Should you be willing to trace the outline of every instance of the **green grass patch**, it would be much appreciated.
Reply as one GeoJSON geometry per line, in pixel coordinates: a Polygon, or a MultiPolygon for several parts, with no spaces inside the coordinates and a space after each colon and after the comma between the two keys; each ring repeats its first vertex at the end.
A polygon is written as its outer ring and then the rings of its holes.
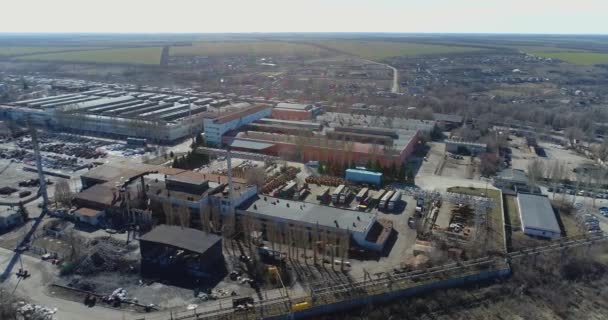
{"type": "Polygon", "coordinates": [[[583,65],[608,64],[608,53],[577,52],[570,52],[572,51],[564,52],[541,51],[531,52],[531,53],[538,56],[555,59],[574,64],[583,65]]]}
{"type": "Polygon", "coordinates": [[[53,52],[75,50],[95,49],[98,47],[73,47],[69,46],[59,47],[47,47],[39,46],[41,47],[33,46],[0,46],[0,56],[14,56],[30,54],[41,53],[48,53],[53,52]]]}
{"type": "Polygon", "coordinates": [[[252,55],[256,56],[271,55],[317,55],[323,50],[312,45],[271,41],[229,41],[225,42],[197,42],[190,46],[175,46],[170,48],[170,55],[175,56],[207,56],[230,55],[252,55]]]}
{"type": "Polygon", "coordinates": [[[160,65],[161,47],[142,47],[140,48],[123,48],[109,49],[67,52],[38,54],[30,55],[18,58],[20,60],[49,61],[81,62],[102,63],[129,64],[160,65]]]}
{"type": "Polygon", "coordinates": [[[380,60],[392,57],[407,56],[460,53],[481,51],[482,49],[473,47],[442,45],[410,43],[383,41],[344,40],[343,40],[323,40],[319,41],[315,41],[316,44],[345,53],[372,60],[380,60]]]}
{"type": "Polygon", "coordinates": [[[512,46],[514,47],[509,47],[511,48],[520,50],[520,51],[533,54],[537,52],[555,53],[562,52],[586,52],[583,50],[577,49],[563,48],[551,46],[512,46]]]}

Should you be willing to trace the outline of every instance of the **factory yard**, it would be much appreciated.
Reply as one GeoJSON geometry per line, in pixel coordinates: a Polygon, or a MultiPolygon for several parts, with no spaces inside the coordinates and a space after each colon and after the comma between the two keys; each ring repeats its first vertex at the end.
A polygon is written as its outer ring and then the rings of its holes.
{"type": "MultiPolygon", "coordinates": [[[[509,283],[517,268],[555,253],[563,267],[550,275],[591,275],[603,268],[595,264],[571,266],[563,257],[576,247],[586,250],[604,241],[608,223],[608,196],[597,172],[604,131],[599,106],[606,101],[602,87],[591,83],[605,75],[601,66],[588,66],[582,71],[566,61],[586,64],[602,60],[582,50],[564,55],[560,46],[539,48],[511,45],[507,38],[486,45],[483,39],[379,38],[301,38],[268,36],[252,39],[238,34],[224,41],[184,34],[180,41],[105,42],[90,38],[87,46],[57,50],[56,46],[0,48],[0,122],[0,293],[13,289],[19,298],[49,307],[58,319],[260,319],[272,317],[320,318],[336,305],[363,306],[380,310],[393,298],[424,317],[436,317],[435,310],[470,308],[451,296],[454,285],[462,286],[462,297],[509,283]],[[598,123],[590,123],[572,110],[588,115],[595,109],[598,123]],[[42,166],[47,188],[42,190],[36,165],[42,166]],[[574,117],[586,130],[573,130],[568,117],[574,117]],[[429,290],[441,290],[441,298],[428,299],[429,290]],[[564,164],[562,175],[554,174],[553,164],[564,164]],[[590,142],[584,136],[597,129],[590,142]],[[580,71],[585,81],[574,77],[580,71]]],[[[536,290],[518,282],[518,287],[494,290],[507,296],[536,290]]],[[[408,312],[397,317],[415,318],[408,312]]]]}

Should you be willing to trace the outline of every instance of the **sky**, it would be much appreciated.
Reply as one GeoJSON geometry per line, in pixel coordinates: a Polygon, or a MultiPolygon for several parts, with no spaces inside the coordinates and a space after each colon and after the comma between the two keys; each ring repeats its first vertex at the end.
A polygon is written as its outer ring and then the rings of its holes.
{"type": "Polygon", "coordinates": [[[0,19],[0,32],[87,32],[136,33],[219,33],[264,32],[335,32],[476,33],[542,33],[565,34],[608,34],[608,0],[212,0],[46,0],[2,0],[1,9],[3,13],[0,19]]]}

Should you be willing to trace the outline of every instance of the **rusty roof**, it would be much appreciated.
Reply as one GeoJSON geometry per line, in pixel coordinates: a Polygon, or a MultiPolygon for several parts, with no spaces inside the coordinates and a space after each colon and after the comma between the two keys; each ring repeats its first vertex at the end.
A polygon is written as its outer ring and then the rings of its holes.
{"type": "Polygon", "coordinates": [[[241,110],[228,114],[217,117],[214,121],[216,123],[221,124],[229,122],[240,118],[260,111],[266,109],[270,109],[271,107],[270,106],[262,105],[257,105],[259,106],[255,106],[245,109],[241,110]]]}

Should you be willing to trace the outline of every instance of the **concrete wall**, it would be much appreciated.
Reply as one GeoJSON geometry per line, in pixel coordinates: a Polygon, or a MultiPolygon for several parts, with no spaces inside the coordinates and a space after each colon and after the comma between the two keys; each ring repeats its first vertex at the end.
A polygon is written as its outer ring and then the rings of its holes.
{"type": "Polygon", "coordinates": [[[364,165],[370,160],[378,160],[382,166],[389,166],[393,163],[399,165],[406,161],[413,151],[416,143],[418,143],[413,141],[396,156],[391,157],[365,152],[351,151],[345,152],[337,148],[316,146],[310,145],[301,147],[301,154],[298,158],[298,146],[291,143],[270,141],[253,139],[248,139],[244,136],[238,138],[242,140],[271,143],[275,145],[267,149],[263,153],[271,156],[288,155],[295,158],[296,161],[308,162],[309,161],[339,162],[348,163],[352,161],[357,164],[364,165]]]}
{"type": "MultiPolygon", "coordinates": [[[[507,277],[511,274],[510,268],[482,272],[469,276],[452,278],[447,280],[426,284],[415,287],[367,297],[363,299],[355,299],[341,302],[329,305],[316,306],[293,314],[293,319],[301,319],[314,318],[321,315],[339,312],[361,307],[370,304],[382,304],[390,302],[394,300],[405,298],[430,292],[436,290],[457,287],[484,281],[489,280],[507,277]]],[[[288,319],[290,316],[281,316],[279,317],[270,317],[264,319],[288,319]]]]}
{"type": "Polygon", "coordinates": [[[548,230],[542,230],[523,226],[523,230],[526,235],[551,239],[556,239],[560,237],[561,236],[561,232],[550,231],[548,230]]]}
{"type": "Polygon", "coordinates": [[[295,110],[277,109],[273,109],[272,113],[272,117],[276,119],[285,120],[296,120],[300,121],[307,120],[311,120],[312,118],[312,111],[310,110],[295,110]]]}

